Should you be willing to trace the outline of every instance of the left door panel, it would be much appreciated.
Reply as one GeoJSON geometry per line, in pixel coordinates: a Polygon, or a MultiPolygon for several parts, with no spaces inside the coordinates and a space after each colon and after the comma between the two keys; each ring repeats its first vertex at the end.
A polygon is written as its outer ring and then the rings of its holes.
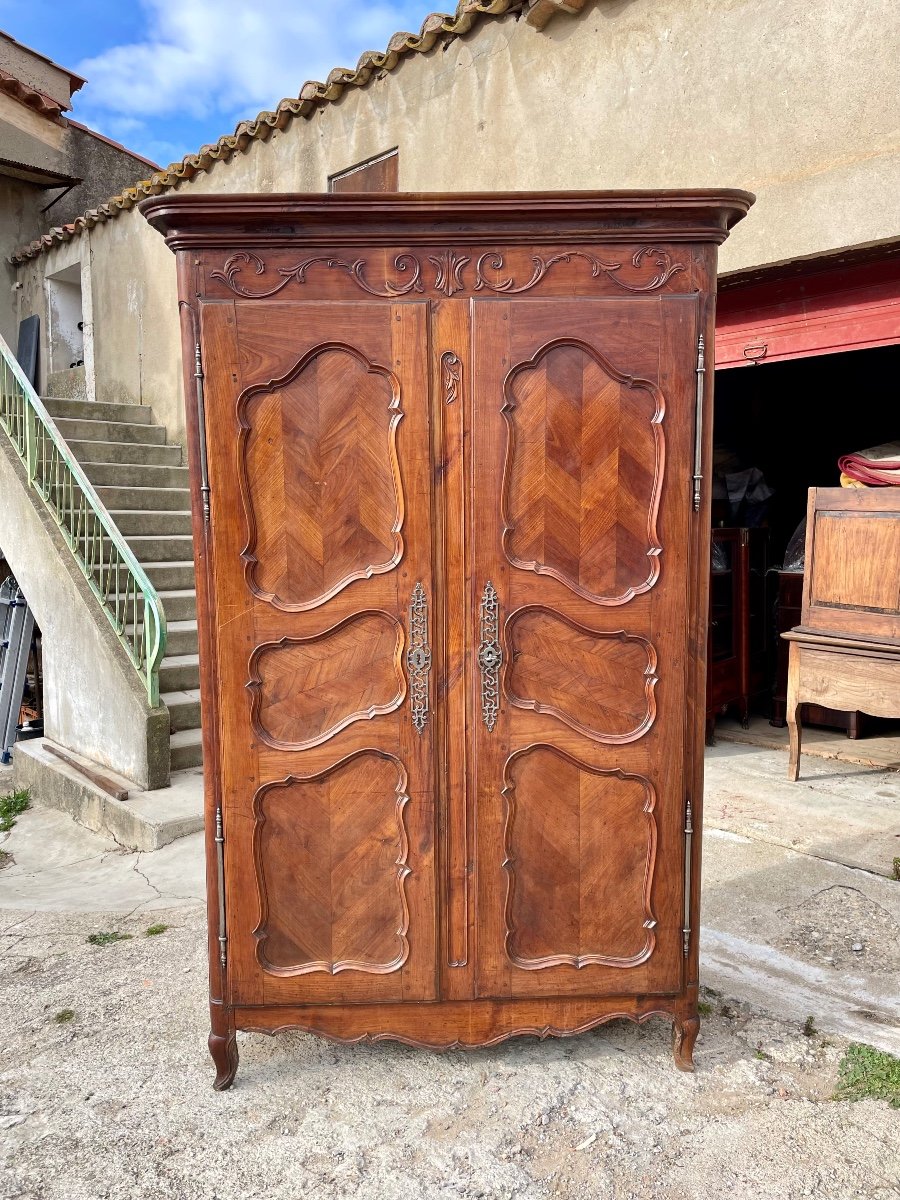
{"type": "Polygon", "coordinates": [[[285,304],[248,301],[203,306],[203,360],[218,363],[205,399],[214,556],[210,564],[217,663],[217,722],[225,838],[226,908],[232,1004],[386,1002],[436,998],[434,739],[433,708],[439,649],[434,643],[427,305],[421,302],[389,304],[285,304]]]}

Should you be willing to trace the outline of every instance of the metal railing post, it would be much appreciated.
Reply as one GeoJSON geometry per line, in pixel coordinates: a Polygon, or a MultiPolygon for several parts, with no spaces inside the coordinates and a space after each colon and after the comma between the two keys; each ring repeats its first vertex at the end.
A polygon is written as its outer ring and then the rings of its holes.
{"type": "Polygon", "coordinates": [[[36,415],[31,406],[26,403],[24,415],[25,441],[25,461],[29,482],[34,485],[37,472],[37,422],[36,415]]]}
{"type": "Polygon", "coordinates": [[[152,707],[159,706],[159,667],[166,650],[166,618],[159,596],[68,446],[4,339],[0,336],[0,422],[27,471],[28,482],[51,513],[93,593],[142,680],[152,707]],[[126,626],[130,596],[132,632],[126,626]],[[137,627],[139,611],[144,618],[141,631],[137,627]],[[74,500],[76,487],[80,498],[77,507],[74,500]]]}

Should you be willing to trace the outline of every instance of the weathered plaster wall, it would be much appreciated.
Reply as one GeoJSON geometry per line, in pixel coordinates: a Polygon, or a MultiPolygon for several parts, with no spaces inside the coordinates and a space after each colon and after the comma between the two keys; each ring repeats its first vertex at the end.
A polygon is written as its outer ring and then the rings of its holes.
{"type": "MultiPolygon", "coordinates": [[[[20,320],[33,313],[39,314],[41,318],[38,364],[38,392],[46,395],[47,379],[51,362],[50,346],[49,342],[51,322],[47,284],[47,279],[77,265],[81,265],[83,274],[82,291],[84,295],[84,276],[90,269],[90,244],[88,236],[84,236],[55,246],[33,264],[41,269],[19,272],[18,279],[22,286],[16,293],[17,302],[16,319],[20,320]]],[[[86,325],[85,342],[90,338],[90,330],[86,325]]],[[[10,345],[15,351],[15,340],[10,345]]]]}
{"type": "Polygon", "coordinates": [[[62,163],[62,151],[66,130],[63,124],[33,110],[13,97],[0,92],[0,145],[2,149],[0,156],[14,162],[67,174],[62,163]]]}
{"type": "MultiPolygon", "coordinates": [[[[41,192],[36,188],[19,180],[0,176],[0,247],[13,247],[21,244],[22,239],[37,220],[41,192]]],[[[15,352],[20,297],[15,285],[17,281],[17,270],[7,262],[4,254],[0,276],[0,333],[15,352]]],[[[41,311],[28,308],[26,311],[41,311]]]]}
{"type": "MultiPolygon", "coordinates": [[[[75,125],[55,122],[0,92],[0,157],[55,173],[60,177],[82,180],[73,186],[44,186],[0,173],[0,333],[15,350],[19,317],[43,310],[25,306],[13,288],[17,275],[6,259],[11,253],[55,227],[72,221],[87,209],[104,202],[110,195],[134,183],[139,176],[147,177],[152,169],[140,159],[75,125]]],[[[0,36],[0,52],[7,44],[0,36]]]]}
{"type": "Polygon", "coordinates": [[[301,121],[187,185],[198,191],[322,189],[328,173],[396,145],[400,148],[400,187],[411,190],[740,186],[757,192],[757,206],[723,249],[723,272],[894,236],[900,213],[895,191],[900,174],[900,71],[890,31],[897,11],[889,0],[877,0],[863,12],[834,0],[817,5],[797,0],[603,0],[577,18],[559,17],[541,34],[513,17],[484,24],[476,33],[426,55],[409,55],[392,74],[362,89],[352,89],[310,121],[301,121]]]}
{"type": "Polygon", "coordinates": [[[74,83],[79,83],[79,77],[73,75],[64,67],[50,60],[5,34],[0,33],[0,67],[29,86],[51,97],[61,105],[69,105],[74,83]]]}
{"type": "Polygon", "coordinates": [[[24,471],[4,434],[0,436],[0,495],[3,501],[0,517],[0,547],[33,610],[42,634],[46,737],[132,780],[141,787],[161,787],[168,783],[169,719],[166,709],[150,709],[141,683],[47,512],[36,505],[25,481],[24,471]]]}
{"type": "Polygon", "coordinates": [[[146,161],[133,155],[125,149],[109,142],[76,124],[67,121],[62,142],[58,168],[67,174],[83,181],[64,193],[52,189],[43,203],[56,200],[41,218],[40,225],[30,236],[34,237],[55,227],[72,221],[86,210],[102,204],[113,194],[117,194],[140,179],[147,179],[154,169],[146,161]]]}
{"type": "Polygon", "coordinates": [[[95,227],[89,234],[92,277],[93,339],[97,401],[151,404],[159,420],[169,425],[171,441],[183,442],[182,394],[180,376],[180,342],[174,257],[159,237],[149,239],[137,224],[142,218],[131,212],[123,219],[95,227]]]}
{"type": "MultiPolygon", "coordinates": [[[[417,191],[537,188],[744,187],[758,193],[758,204],[722,250],[723,273],[894,237],[900,227],[900,94],[897,53],[888,34],[896,20],[892,0],[874,0],[862,10],[837,0],[768,0],[593,0],[580,18],[557,17],[543,33],[512,17],[487,23],[426,55],[408,55],[392,73],[293,124],[180,187],[191,192],[324,191],[329,174],[398,145],[401,189],[417,191]]],[[[150,403],[176,442],[184,439],[174,269],[161,240],[133,210],[90,231],[97,399],[150,403]]],[[[51,269],[45,255],[25,268],[23,276],[51,269]]]]}

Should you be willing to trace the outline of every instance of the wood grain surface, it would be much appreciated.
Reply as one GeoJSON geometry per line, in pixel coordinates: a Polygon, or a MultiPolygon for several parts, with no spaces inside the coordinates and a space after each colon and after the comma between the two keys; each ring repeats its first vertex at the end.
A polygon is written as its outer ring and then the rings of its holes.
{"type": "Polygon", "coordinates": [[[142,208],[178,252],[186,362],[201,343],[206,417],[186,368],[199,596],[207,786],[212,1036],[218,1087],[229,1086],[237,1066],[234,1028],[306,1028],[346,1042],[394,1037],[422,1046],[486,1045],[516,1034],[566,1035],[616,1017],[673,1019],[676,1062],[689,1069],[696,1032],[702,744],[709,494],[704,480],[699,513],[691,506],[697,412],[704,467],[711,453],[711,373],[696,375],[699,335],[711,358],[715,247],[753,199],[738,192],[460,197],[159,197],[142,208]],[[224,836],[225,923],[218,918],[217,813],[224,836]],[[200,491],[206,481],[211,497],[207,524],[200,491]]]}

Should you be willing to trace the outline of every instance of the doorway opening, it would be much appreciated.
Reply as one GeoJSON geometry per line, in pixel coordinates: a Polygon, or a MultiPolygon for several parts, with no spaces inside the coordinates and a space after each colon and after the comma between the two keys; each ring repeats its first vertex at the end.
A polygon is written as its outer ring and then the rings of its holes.
{"type": "Polygon", "coordinates": [[[47,385],[49,394],[74,398],[85,397],[85,321],[82,291],[81,264],[76,263],[46,278],[49,356],[47,385]]]}

